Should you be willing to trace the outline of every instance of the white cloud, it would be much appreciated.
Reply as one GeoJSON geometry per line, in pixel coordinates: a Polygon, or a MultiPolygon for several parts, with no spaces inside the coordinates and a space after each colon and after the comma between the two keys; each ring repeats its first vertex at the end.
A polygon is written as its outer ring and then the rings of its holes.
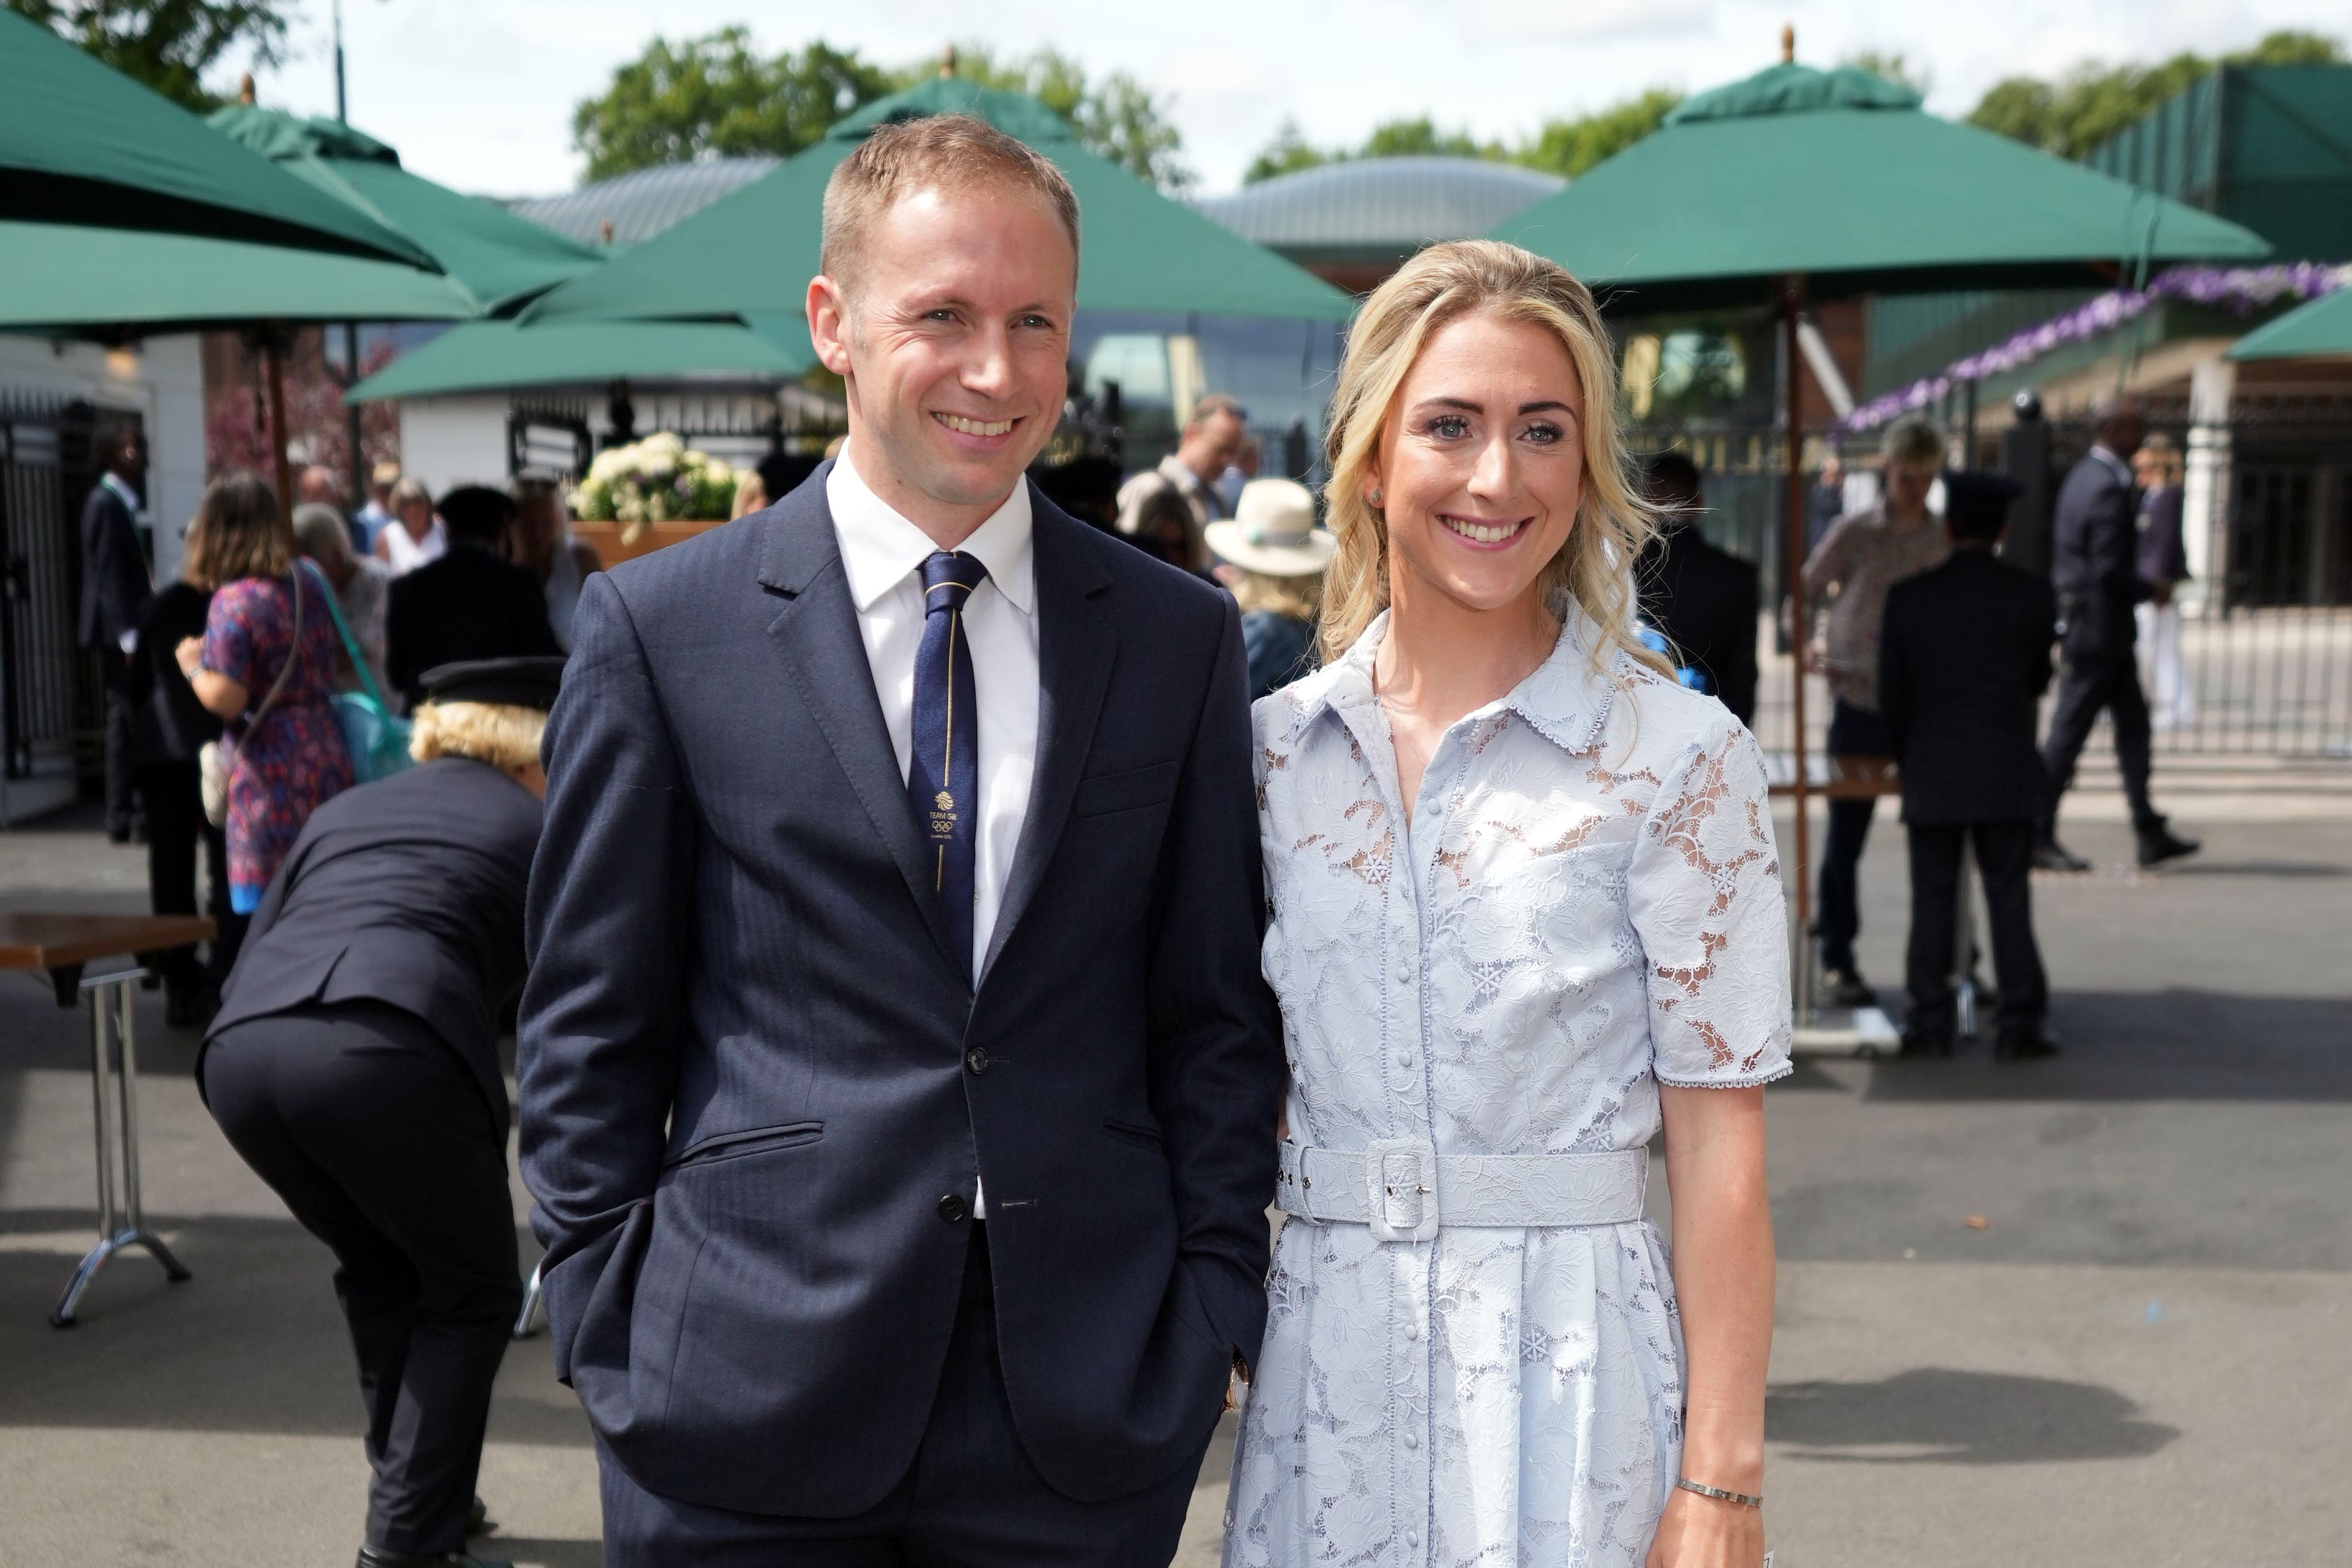
{"type": "Polygon", "coordinates": [[[1497,43],[1537,41],[1601,42],[1636,37],[1701,33],[1711,30],[1715,8],[1709,0],[1471,0],[1467,7],[1473,30],[1482,37],[1497,43]]]}

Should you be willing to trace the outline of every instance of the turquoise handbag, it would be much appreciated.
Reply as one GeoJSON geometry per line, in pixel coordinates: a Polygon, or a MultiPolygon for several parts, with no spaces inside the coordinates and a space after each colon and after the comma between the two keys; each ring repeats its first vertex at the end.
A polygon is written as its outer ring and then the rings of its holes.
{"type": "Polygon", "coordinates": [[[335,693],[331,700],[357,784],[373,782],[413,765],[409,751],[411,721],[392,712],[375,684],[366,658],[345,621],[332,589],[312,562],[302,562],[320,589],[350,660],[364,690],[335,693]]]}

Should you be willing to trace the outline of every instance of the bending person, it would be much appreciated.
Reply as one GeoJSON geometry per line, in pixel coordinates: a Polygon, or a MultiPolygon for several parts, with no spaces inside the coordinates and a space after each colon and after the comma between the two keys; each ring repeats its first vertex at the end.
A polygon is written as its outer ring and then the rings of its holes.
{"type": "Polygon", "coordinates": [[[338,796],[311,816],[257,911],[198,1064],[205,1103],[236,1151],[337,1257],[335,1286],[358,1355],[373,1479],[361,1568],[477,1563],[462,1554],[466,1535],[486,1522],[475,1488],[494,1377],[521,1298],[505,1149],[510,1110],[496,1047],[499,1015],[523,978],[523,898],[542,817],[538,742],[562,661],[537,657],[450,666],[428,672],[411,750],[422,765],[338,796]]]}

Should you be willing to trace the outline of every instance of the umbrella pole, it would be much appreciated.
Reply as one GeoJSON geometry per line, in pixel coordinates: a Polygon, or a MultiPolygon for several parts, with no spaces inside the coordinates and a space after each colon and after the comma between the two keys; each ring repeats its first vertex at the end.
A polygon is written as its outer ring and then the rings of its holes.
{"type": "Polygon", "coordinates": [[[269,332],[263,337],[263,351],[266,360],[275,464],[275,480],[281,518],[290,521],[293,503],[282,368],[282,356],[277,334],[269,332]]]}
{"type": "Polygon", "coordinates": [[[1781,305],[1782,361],[1784,365],[1786,420],[1785,550],[1791,647],[1792,795],[1794,804],[1796,948],[1793,999],[1798,1018],[1808,1019],[1812,1012],[1811,888],[1807,743],[1805,653],[1811,640],[1801,570],[1807,554],[1803,488],[1799,323],[1804,280],[1793,275],[1783,281],[1781,305]]]}

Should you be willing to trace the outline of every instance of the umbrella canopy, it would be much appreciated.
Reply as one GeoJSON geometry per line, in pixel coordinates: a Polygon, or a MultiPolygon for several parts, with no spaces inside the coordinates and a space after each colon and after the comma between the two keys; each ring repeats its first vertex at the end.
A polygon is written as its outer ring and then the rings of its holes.
{"type": "Polygon", "coordinates": [[[2346,285],[2309,301],[2241,339],[2224,356],[2232,361],[2246,362],[2330,356],[2352,356],[2352,279],[2346,285]]]}
{"type": "Polygon", "coordinates": [[[355,385],[347,395],[353,402],[501,389],[514,386],[603,382],[731,372],[780,379],[798,376],[814,363],[804,347],[796,353],[740,325],[705,322],[563,322],[524,328],[505,321],[464,323],[400,357],[381,372],[355,385]]]}
{"type": "Polygon", "coordinates": [[[946,112],[971,114],[1037,149],[1066,174],[1080,202],[1082,259],[1077,301],[1081,309],[1181,311],[1337,321],[1352,314],[1353,300],[1300,268],[1241,238],[1081,146],[1071,125],[1032,98],[943,77],[869,104],[766,176],[537,300],[523,313],[526,321],[797,317],[803,312],[807,280],[817,272],[822,195],[834,168],[870,132],[884,123],[946,112]]]}
{"type": "Polygon", "coordinates": [[[238,104],[221,109],[205,121],[215,130],[361,214],[413,242],[481,301],[494,314],[602,262],[606,253],[562,236],[483,199],[468,196],[404,170],[394,149],[339,122],[238,104]]]}
{"type": "Polygon", "coordinates": [[[1826,71],[1786,62],[1684,102],[1657,132],[1491,232],[1556,260],[1595,288],[1629,291],[1634,310],[1683,310],[1763,302],[1785,276],[1803,276],[1809,297],[2075,285],[2105,280],[2142,262],[2261,258],[2271,247],[2248,229],[1979,129],[1927,114],[1917,93],[1851,67],[1826,71]]]}
{"type": "Polygon", "coordinates": [[[32,328],[107,338],[140,333],[245,326],[258,321],[450,320],[474,317],[480,310],[469,293],[446,277],[401,264],[238,240],[56,224],[0,221],[0,330],[32,328]]]}
{"type": "Polygon", "coordinates": [[[430,264],[425,253],[390,228],[205,129],[194,116],[104,65],[40,26],[0,7],[0,219],[183,233],[430,264]]]}

